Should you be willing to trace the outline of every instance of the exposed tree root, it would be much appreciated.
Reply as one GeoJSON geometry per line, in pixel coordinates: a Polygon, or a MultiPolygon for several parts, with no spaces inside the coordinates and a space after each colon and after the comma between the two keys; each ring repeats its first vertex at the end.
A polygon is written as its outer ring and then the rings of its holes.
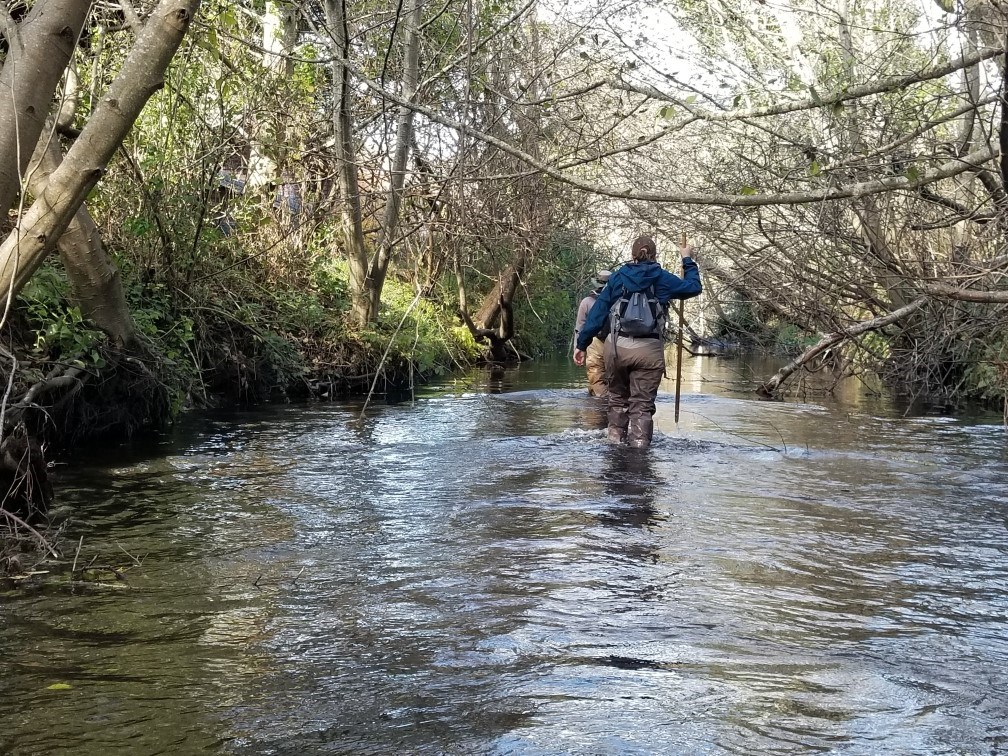
{"type": "Polygon", "coordinates": [[[514,333],[514,320],[512,304],[501,297],[498,301],[500,316],[500,322],[498,328],[480,328],[475,324],[467,310],[461,307],[457,311],[460,318],[477,341],[487,342],[488,346],[488,351],[484,361],[492,365],[500,365],[527,360],[527,356],[520,354],[511,343],[514,333]],[[508,347],[512,348],[513,354],[508,352],[508,347]]]}
{"type": "Polygon", "coordinates": [[[99,370],[85,367],[81,361],[50,363],[40,379],[38,365],[26,359],[18,360],[9,355],[15,368],[0,420],[0,503],[7,514],[31,523],[44,515],[52,498],[52,489],[48,479],[46,449],[70,449],[90,440],[113,438],[118,441],[130,438],[139,428],[161,425],[170,418],[170,390],[165,382],[157,377],[157,363],[136,354],[113,350],[103,352],[104,366],[99,370]]]}
{"type": "Polygon", "coordinates": [[[0,443],[0,516],[8,527],[19,527],[29,528],[28,522],[36,519],[45,513],[53,497],[53,491],[48,478],[46,462],[42,448],[38,441],[30,437],[23,425],[19,425],[10,433],[6,433],[0,443]]]}

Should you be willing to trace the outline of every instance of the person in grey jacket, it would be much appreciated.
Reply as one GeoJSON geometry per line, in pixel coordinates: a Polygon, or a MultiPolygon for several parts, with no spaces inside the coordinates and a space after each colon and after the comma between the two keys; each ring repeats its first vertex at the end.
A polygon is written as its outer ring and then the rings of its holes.
{"type": "MultiPolygon", "coordinates": [[[[589,395],[602,398],[608,395],[605,371],[604,343],[597,335],[587,347],[585,363],[587,374],[589,395]]],[[[599,294],[607,282],[612,272],[605,270],[600,270],[596,276],[597,287],[591,293],[582,299],[579,305],[575,327],[574,338],[575,344],[585,321],[599,294]]]]}
{"type": "MultiPolygon", "coordinates": [[[[609,392],[608,437],[610,441],[640,448],[649,447],[653,434],[653,418],[658,387],[665,372],[664,344],[662,333],[639,338],[613,334],[605,340],[606,373],[609,392]]],[[[664,270],[656,261],[657,252],[654,240],[646,235],[634,240],[631,251],[632,261],[613,273],[592,307],[577,338],[574,361],[579,366],[584,364],[587,348],[591,341],[608,323],[612,306],[624,295],[653,288],[655,297],[664,309],[672,299],[687,299],[700,295],[702,288],[698,267],[692,258],[692,248],[685,244],[680,249],[684,273],[682,278],[664,270]]]]}

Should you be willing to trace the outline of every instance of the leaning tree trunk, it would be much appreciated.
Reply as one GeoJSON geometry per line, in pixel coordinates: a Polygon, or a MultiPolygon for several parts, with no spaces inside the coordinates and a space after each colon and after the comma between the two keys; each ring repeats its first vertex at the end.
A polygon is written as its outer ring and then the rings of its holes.
{"type": "Polygon", "coordinates": [[[531,252],[531,242],[526,239],[520,241],[510,264],[500,275],[497,283],[485,297],[481,306],[474,319],[481,328],[490,328],[498,319],[502,312],[501,303],[505,302],[509,304],[513,303],[516,292],[529,260],[531,252]]]}
{"type": "MultiPolygon", "coordinates": [[[[115,340],[128,347],[137,339],[136,327],[126,301],[119,272],[106,256],[100,233],[85,204],[81,204],[58,241],[57,248],[71,284],[75,300],[82,313],[115,340]]],[[[29,191],[36,196],[41,196],[50,177],[64,159],[57,138],[53,136],[39,141],[34,158],[29,170],[29,191]]]]}
{"type": "Polygon", "coordinates": [[[108,92],[102,97],[88,122],[60,165],[52,174],[45,188],[0,247],[0,310],[7,309],[9,292],[17,294],[51,250],[77,211],[87,193],[98,181],[115,151],[120,146],[149,98],[163,86],[163,77],[199,6],[199,0],[162,0],[148,19],[108,92]]]}
{"type": "Polygon", "coordinates": [[[25,171],[42,132],[53,96],[73,53],[91,5],[90,0],[38,0],[26,18],[19,24],[14,24],[6,10],[0,9],[0,31],[6,39],[9,49],[0,74],[0,211],[4,216],[17,200],[25,171]]]}

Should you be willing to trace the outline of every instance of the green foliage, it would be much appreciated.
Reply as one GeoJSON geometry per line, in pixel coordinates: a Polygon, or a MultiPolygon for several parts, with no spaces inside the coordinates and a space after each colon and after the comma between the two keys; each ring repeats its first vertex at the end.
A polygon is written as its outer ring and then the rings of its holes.
{"type": "Polygon", "coordinates": [[[773,331],[762,314],[751,300],[737,297],[723,307],[723,317],[718,317],[712,325],[712,333],[714,337],[749,347],[766,348],[772,345],[775,339],[773,331]]]}
{"type": "Polygon", "coordinates": [[[517,348],[522,352],[534,356],[540,356],[564,350],[570,346],[577,307],[577,302],[571,293],[572,289],[547,289],[542,290],[533,300],[522,300],[515,309],[515,317],[520,326],[515,340],[517,348]]]}
{"type": "Polygon", "coordinates": [[[986,402],[1003,401],[1008,397],[1008,330],[1002,330],[981,341],[977,340],[972,341],[965,361],[967,366],[964,373],[964,387],[967,395],[986,402]]]}
{"type": "Polygon", "coordinates": [[[73,360],[86,367],[101,368],[106,364],[101,352],[107,341],[106,334],[86,324],[78,307],[70,305],[68,298],[69,286],[63,272],[47,264],[38,270],[22,291],[18,299],[26,314],[30,325],[35,329],[36,337],[33,347],[39,353],[46,353],[51,359],[73,360]]]}
{"type": "Polygon", "coordinates": [[[747,348],[764,350],[791,357],[796,356],[819,340],[819,334],[811,334],[795,324],[780,320],[778,316],[765,313],[751,300],[738,296],[723,307],[724,317],[716,319],[712,327],[712,334],[715,338],[738,344],[747,348]]]}
{"type": "Polygon", "coordinates": [[[361,340],[380,355],[391,342],[390,359],[412,362],[415,370],[423,376],[444,375],[462,365],[476,360],[480,350],[467,329],[454,325],[454,314],[425,299],[418,299],[412,287],[402,282],[390,279],[385,283],[379,320],[360,333],[361,340]]]}
{"type": "Polygon", "coordinates": [[[189,377],[195,376],[195,367],[190,364],[194,339],[192,318],[179,311],[174,293],[170,286],[159,280],[143,281],[143,275],[131,265],[129,258],[121,258],[118,263],[124,282],[125,295],[138,332],[148,341],[157,347],[159,354],[171,362],[178,362],[185,366],[184,370],[189,377]]]}
{"type": "Polygon", "coordinates": [[[331,308],[344,312],[350,309],[349,265],[344,257],[326,257],[320,254],[316,259],[320,261],[313,266],[312,275],[314,287],[318,294],[331,308]]]}
{"type": "Polygon", "coordinates": [[[877,355],[880,360],[884,360],[890,357],[891,345],[890,338],[883,333],[878,331],[870,331],[860,336],[860,343],[868,353],[877,355]]]}
{"type": "Polygon", "coordinates": [[[791,323],[782,323],[775,328],[774,345],[775,351],[788,356],[797,356],[810,346],[816,343],[819,339],[818,334],[810,334],[791,323]]]}
{"type": "Polygon", "coordinates": [[[305,360],[294,342],[282,335],[271,330],[262,330],[250,327],[252,348],[250,357],[258,364],[267,368],[269,376],[269,385],[264,387],[264,391],[270,393],[275,389],[285,390],[306,373],[305,360]]]}
{"type": "Polygon", "coordinates": [[[561,228],[551,236],[545,247],[541,261],[528,277],[515,302],[516,346],[521,352],[535,357],[566,350],[570,345],[578,304],[586,292],[585,282],[593,279],[595,270],[601,267],[597,250],[577,232],[561,228]]]}

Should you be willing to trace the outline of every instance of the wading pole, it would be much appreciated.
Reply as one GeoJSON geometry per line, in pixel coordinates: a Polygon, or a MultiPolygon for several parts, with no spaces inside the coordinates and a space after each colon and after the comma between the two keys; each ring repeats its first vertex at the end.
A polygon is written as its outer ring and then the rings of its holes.
{"type": "MultiPolygon", "coordinates": [[[[677,307],[678,317],[677,360],[676,376],[674,422],[678,424],[680,412],[681,382],[682,372],[684,321],[684,300],[679,298],[677,307]]],[[[685,232],[681,232],[681,246],[687,245],[687,237],[685,232]]]]}

